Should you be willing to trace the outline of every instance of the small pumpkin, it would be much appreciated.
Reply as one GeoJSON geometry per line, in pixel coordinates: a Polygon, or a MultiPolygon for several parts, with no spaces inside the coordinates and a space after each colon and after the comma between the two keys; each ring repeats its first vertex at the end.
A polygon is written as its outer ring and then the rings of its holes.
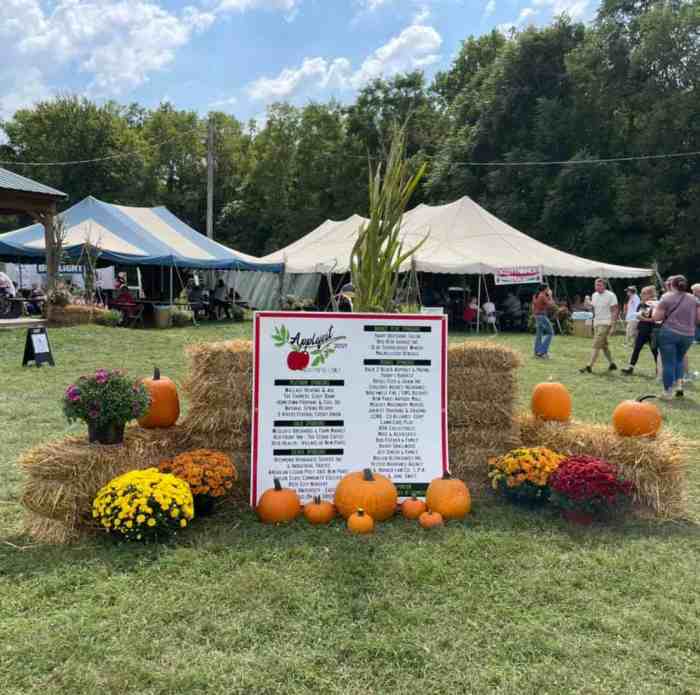
{"type": "Polygon", "coordinates": [[[328,524],[336,515],[336,510],[334,506],[331,502],[321,500],[320,496],[315,496],[312,502],[304,506],[303,513],[305,518],[313,525],[317,525],[328,524]]]}
{"type": "Polygon", "coordinates": [[[613,425],[617,433],[622,436],[655,436],[662,427],[662,414],[657,406],[647,401],[655,396],[645,396],[635,400],[627,400],[620,403],[615,409],[612,416],[613,425]]]}
{"type": "Polygon", "coordinates": [[[441,514],[444,520],[461,519],[471,510],[471,499],[469,491],[464,482],[452,476],[449,471],[445,471],[442,476],[430,482],[426,495],[426,504],[428,509],[441,514]]]}
{"type": "Polygon", "coordinates": [[[413,496],[403,501],[401,508],[402,515],[407,519],[414,520],[418,519],[427,509],[425,502],[419,499],[415,496],[413,496]]]}
{"type": "Polygon", "coordinates": [[[360,507],[376,521],[385,521],[395,513],[398,496],[396,488],[388,478],[367,468],[362,471],[350,473],[343,477],[336,487],[334,501],[337,511],[346,519],[360,507]]]}
{"type": "Polygon", "coordinates": [[[373,532],[375,524],[374,519],[361,508],[359,508],[347,518],[347,528],[351,533],[360,534],[368,534],[373,532]]]}
{"type": "Polygon", "coordinates": [[[422,528],[427,529],[431,529],[444,526],[444,520],[442,515],[438,512],[427,510],[422,513],[419,517],[419,523],[422,528]]]}
{"type": "Polygon", "coordinates": [[[138,420],[140,426],[147,429],[172,427],[178,421],[180,410],[179,398],[175,383],[167,377],[162,377],[159,368],[155,366],[153,378],[147,378],[142,381],[150,396],[150,404],[148,410],[144,416],[138,420]]]}
{"type": "Polygon", "coordinates": [[[256,508],[256,512],[258,516],[263,523],[283,523],[291,521],[301,514],[302,509],[298,495],[294,490],[287,488],[283,488],[279,480],[275,477],[273,488],[266,490],[261,497],[256,508]]]}
{"type": "Polygon", "coordinates": [[[534,415],[544,420],[548,420],[565,422],[570,419],[572,412],[572,398],[567,388],[563,384],[556,382],[544,382],[536,385],[532,392],[531,403],[531,410],[534,415]]]}

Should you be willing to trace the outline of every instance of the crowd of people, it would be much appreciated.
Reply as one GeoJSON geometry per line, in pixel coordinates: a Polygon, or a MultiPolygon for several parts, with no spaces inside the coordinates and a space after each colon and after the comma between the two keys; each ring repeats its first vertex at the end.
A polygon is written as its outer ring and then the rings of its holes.
{"type": "MultiPolygon", "coordinates": [[[[673,275],[665,281],[663,295],[659,299],[654,285],[644,286],[638,294],[635,286],[626,287],[626,300],[621,310],[617,296],[608,288],[603,278],[595,280],[594,291],[576,310],[591,312],[593,327],[593,342],[590,360],[579,372],[590,375],[602,352],[608,364],[607,371],[617,371],[618,367],[612,355],[609,339],[622,315],[625,320],[626,339],[633,345],[628,365],[620,371],[625,375],[632,375],[642,351],[647,345],[657,367],[657,375],[663,383],[662,398],[684,397],[684,383],[691,378],[688,353],[693,342],[700,342],[700,282],[691,286],[683,275],[673,275]]],[[[549,315],[556,305],[549,287],[542,284],[533,299],[532,306],[536,329],[533,353],[537,359],[548,359],[554,332],[549,315]]]]}

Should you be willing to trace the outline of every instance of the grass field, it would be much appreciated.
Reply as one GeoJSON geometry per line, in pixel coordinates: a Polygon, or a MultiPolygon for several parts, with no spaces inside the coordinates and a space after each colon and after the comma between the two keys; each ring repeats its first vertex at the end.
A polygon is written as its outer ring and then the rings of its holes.
{"type": "MultiPolygon", "coordinates": [[[[84,428],[64,422],[59,403],[64,387],[80,373],[102,366],[127,368],[134,376],[148,373],[154,364],[181,383],[186,370],[183,348],[187,343],[249,335],[250,324],[208,326],[159,332],[86,327],[50,331],[57,367],[22,370],[23,332],[0,332],[0,694],[212,694],[247,693],[647,693],[700,693],[700,474],[696,452],[691,477],[691,508],[688,520],[661,523],[653,520],[630,520],[612,525],[573,529],[550,511],[528,512],[495,502],[477,506],[469,520],[428,535],[399,518],[381,526],[374,537],[350,537],[340,524],[314,530],[301,521],[287,528],[262,527],[249,511],[232,511],[197,524],[174,545],[140,547],[97,540],[70,547],[37,546],[21,533],[17,455],[29,445],[84,428]]],[[[552,361],[533,361],[530,336],[498,337],[527,356],[519,375],[523,405],[532,385],[551,376],[568,384],[574,395],[576,418],[605,423],[618,399],[659,391],[651,375],[651,357],[642,358],[639,376],[577,374],[588,358],[588,340],[555,338],[552,361]]],[[[700,382],[682,403],[663,404],[667,427],[700,441],[700,382]]],[[[624,350],[619,338],[613,349],[622,367],[624,350]]],[[[700,369],[700,350],[691,356],[700,369]]]]}

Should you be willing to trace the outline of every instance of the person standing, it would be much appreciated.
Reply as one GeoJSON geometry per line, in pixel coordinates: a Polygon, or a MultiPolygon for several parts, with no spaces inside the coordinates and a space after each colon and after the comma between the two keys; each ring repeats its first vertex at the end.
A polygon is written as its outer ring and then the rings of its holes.
{"type": "Polygon", "coordinates": [[[632,354],[630,358],[629,365],[621,370],[624,375],[632,375],[640,354],[643,347],[648,344],[654,358],[654,362],[658,365],[658,351],[655,342],[652,338],[657,325],[652,318],[653,310],[656,304],[656,290],[654,285],[643,287],[640,294],[640,302],[636,318],[638,322],[637,333],[632,354]]]}
{"type": "Polygon", "coordinates": [[[590,308],[594,312],[593,325],[594,329],[593,348],[589,364],[579,370],[582,373],[592,373],[592,369],[601,351],[609,362],[608,371],[614,371],[618,369],[614,361],[609,346],[609,338],[613,331],[616,322],[619,316],[619,306],[617,298],[614,293],[606,289],[605,280],[599,277],[595,282],[595,290],[590,301],[590,308]]]}
{"type": "Polygon", "coordinates": [[[638,324],[637,314],[639,310],[640,302],[640,296],[638,295],[636,286],[630,286],[626,288],[627,300],[625,307],[625,320],[626,334],[625,341],[634,344],[636,339],[638,324]]]}
{"type": "Polygon", "coordinates": [[[670,278],[670,291],[664,294],[653,313],[653,319],[661,324],[658,336],[658,346],[662,357],[663,371],[663,392],[661,397],[667,400],[672,398],[674,389],[676,397],[683,397],[684,359],[695,337],[697,324],[700,320],[700,305],[695,297],[688,293],[688,284],[685,276],[677,275],[670,278]]]}
{"type": "Polygon", "coordinates": [[[533,300],[532,308],[535,321],[535,326],[536,330],[534,348],[534,354],[536,358],[545,359],[549,359],[549,348],[554,335],[553,327],[549,319],[548,314],[555,306],[551,292],[547,284],[542,284],[539,289],[533,300]]]}
{"type": "MultiPolygon", "coordinates": [[[[700,305],[700,283],[696,283],[690,288],[698,304],[700,305]]],[[[695,340],[696,343],[700,344],[700,323],[699,321],[696,327],[695,340]]]]}

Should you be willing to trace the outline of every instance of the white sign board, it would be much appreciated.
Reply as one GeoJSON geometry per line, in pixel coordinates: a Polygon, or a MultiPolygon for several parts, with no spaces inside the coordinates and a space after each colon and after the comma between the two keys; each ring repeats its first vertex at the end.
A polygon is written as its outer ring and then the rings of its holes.
{"type": "Polygon", "coordinates": [[[50,350],[46,334],[44,333],[35,333],[31,335],[31,338],[35,354],[45,354],[50,353],[50,350]]]}
{"type": "Polygon", "coordinates": [[[430,306],[421,306],[421,314],[444,315],[444,308],[441,306],[432,307],[430,306]]]}
{"type": "Polygon", "coordinates": [[[531,283],[542,283],[542,272],[541,267],[533,266],[516,266],[510,267],[497,268],[494,276],[496,285],[526,284],[531,283]]]}
{"type": "Polygon", "coordinates": [[[424,496],[429,481],[447,471],[447,325],[445,316],[431,315],[276,312],[255,313],[251,502],[255,507],[261,493],[272,486],[274,477],[297,491],[303,503],[317,495],[331,500],[338,481],[348,472],[369,468],[390,478],[398,487],[400,498],[413,494],[424,496]]]}

